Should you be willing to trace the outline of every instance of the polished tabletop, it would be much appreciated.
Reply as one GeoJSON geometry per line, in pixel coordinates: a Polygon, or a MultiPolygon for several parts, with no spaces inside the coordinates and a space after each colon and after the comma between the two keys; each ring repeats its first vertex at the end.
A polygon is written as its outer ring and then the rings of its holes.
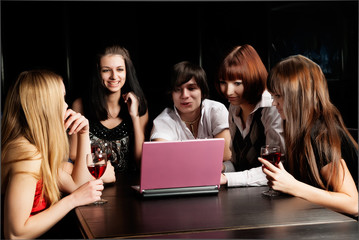
{"type": "Polygon", "coordinates": [[[108,200],[107,204],[96,206],[95,205],[78,207],[75,211],[79,221],[84,238],[286,238],[302,236],[315,237],[325,237],[329,239],[351,237],[358,237],[358,223],[355,219],[311,203],[302,199],[286,195],[274,198],[263,197],[261,193],[268,187],[247,187],[233,188],[221,187],[219,194],[188,196],[143,198],[130,186],[137,183],[136,179],[120,176],[115,184],[107,185],[103,193],[103,198],[108,200]]]}

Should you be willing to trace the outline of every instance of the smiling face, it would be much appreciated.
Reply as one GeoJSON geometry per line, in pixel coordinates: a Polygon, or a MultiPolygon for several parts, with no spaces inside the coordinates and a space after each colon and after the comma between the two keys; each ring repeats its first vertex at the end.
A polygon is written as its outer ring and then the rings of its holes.
{"type": "Polygon", "coordinates": [[[178,87],[172,92],[172,97],[174,104],[183,120],[188,121],[193,120],[191,116],[197,116],[200,111],[201,102],[202,98],[201,90],[197,84],[194,78],[192,78],[192,79],[178,87]],[[190,119],[186,119],[187,116],[190,119]]]}
{"type": "Polygon", "coordinates": [[[103,82],[104,86],[111,92],[115,92],[120,91],[124,84],[125,84],[126,78],[126,70],[124,58],[120,55],[106,55],[101,58],[100,63],[100,72],[103,82]]]}
{"type": "Polygon", "coordinates": [[[244,87],[243,84],[242,80],[233,80],[235,81],[227,80],[221,80],[220,83],[220,89],[222,93],[228,100],[232,105],[240,105],[246,102],[243,98],[244,87]]]}

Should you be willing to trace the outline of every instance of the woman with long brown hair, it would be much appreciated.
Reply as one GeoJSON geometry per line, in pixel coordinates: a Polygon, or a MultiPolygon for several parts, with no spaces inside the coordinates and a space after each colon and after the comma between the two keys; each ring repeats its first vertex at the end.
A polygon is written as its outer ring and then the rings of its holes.
{"type": "MultiPolygon", "coordinates": [[[[145,139],[148,121],[148,108],[144,93],[137,77],[134,65],[130,57],[129,51],[124,47],[117,45],[112,45],[104,48],[98,54],[96,60],[95,72],[91,84],[89,93],[82,97],[75,100],[72,106],[74,110],[83,114],[90,121],[90,141],[109,142],[112,152],[110,159],[117,173],[131,173],[139,169],[142,151],[142,145],[145,139]]],[[[75,133],[70,139],[70,157],[73,161],[76,157],[77,137],[75,133]]],[[[103,180],[106,182],[111,182],[115,180],[104,176],[103,180]]],[[[67,163],[69,172],[71,172],[72,165],[67,163]]]]}
{"type": "Polygon", "coordinates": [[[343,122],[340,112],[330,101],[326,79],[319,65],[315,63],[306,57],[299,55],[295,55],[281,61],[271,70],[267,82],[267,86],[274,99],[273,104],[277,109],[283,121],[286,150],[286,160],[277,167],[259,157],[260,162],[264,165],[263,171],[267,176],[270,185],[273,189],[302,198],[340,212],[356,216],[358,215],[358,191],[356,186],[358,179],[358,144],[351,136],[343,122]]]}

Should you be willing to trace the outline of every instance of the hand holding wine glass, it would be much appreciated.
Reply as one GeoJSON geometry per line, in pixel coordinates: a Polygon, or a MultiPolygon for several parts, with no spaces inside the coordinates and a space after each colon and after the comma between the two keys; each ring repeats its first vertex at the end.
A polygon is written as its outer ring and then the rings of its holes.
{"type": "MultiPolygon", "coordinates": [[[[106,169],[107,165],[107,155],[104,153],[103,153],[101,149],[98,149],[93,152],[94,153],[88,154],[86,156],[86,160],[89,171],[94,178],[98,179],[102,176],[106,169]]],[[[102,204],[107,203],[107,200],[101,198],[99,201],[94,202],[94,204],[102,204]]]]}
{"type": "MultiPolygon", "coordinates": [[[[280,148],[279,146],[271,145],[266,145],[261,147],[261,151],[260,154],[262,158],[270,162],[274,165],[277,166],[279,163],[281,159],[281,153],[280,148]]],[[[270,187],[269,186],[269,190],[262,192],[263,195],[272,197],[280,195],[280,193],[279,192],[274,190],[270,187]]]]}

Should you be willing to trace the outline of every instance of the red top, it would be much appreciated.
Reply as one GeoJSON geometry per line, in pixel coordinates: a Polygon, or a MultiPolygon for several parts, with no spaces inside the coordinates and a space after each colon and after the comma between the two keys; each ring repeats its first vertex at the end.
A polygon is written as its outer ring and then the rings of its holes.
{"type": "Polygon", "coordinates": [[[34,198],[33,207],[30,216],[36,215],[38,213],[46,209],[47,208],[47,204],[46,199],[40,194],[42,194],[42,190],[43,184],[42,180],[40,180],[37,182],[36,189],[34,198]]]}

